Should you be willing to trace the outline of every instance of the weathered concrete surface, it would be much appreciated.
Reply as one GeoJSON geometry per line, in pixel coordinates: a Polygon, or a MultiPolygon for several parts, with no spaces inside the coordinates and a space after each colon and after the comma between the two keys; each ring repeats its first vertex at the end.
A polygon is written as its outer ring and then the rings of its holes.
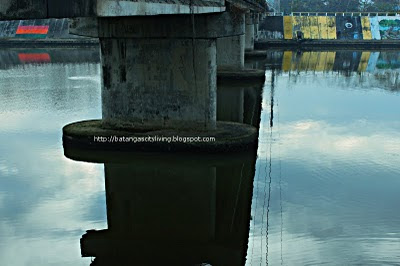
{"type": "Polygon", "coordinates": [[[100,39],[102,54],[103,75],[102,104],[104,124],[111,127],[118,128],[152,129],[163,128],[189,128],[203,130],[215,128],[216,116],[216,53],[215,40],[165,39],[100,39]]]}
{"type": "Polygon", "coordinates": [[[0,5],[0,20],[16,19],[45,18],[47,17],[47,0],[1,0],[0,5]]]}
{"type": "Polygon", "coordinates": [[[245,34],[231,37],[219,38],[217,40],[217,61],[218,69],[243,69],[244,65],[245,38],[245,34]]]}
{"type": "Polygon", "coordinates": [[[255,127],[243,124],[228,122],[217,122],[215,130],[209,131],[177,130],[168,129],[150,130],[144,132],[138,131],[104,128],[102,120],[92,120],[90,121],[83,121],[67,125],[63,129],[63,143],[65,155],[70,158],[77,159],[85,154],[85,151],[92,150],[100,151],[113,150],[138,151],[153,151],[168,152],[175,151],[217,153],[251,150],[255,148],[257,144],[258,133],[255,127]],[[215,141],[206,142],[160,141],[133,141],[150,137],[162,137],[168,137],[178,136],[187,138],[192,137],[214,137],[215,141]],[[95,137],[104,137],[105,141],[95,140],[95,137]],[[124,137],[126,141],[120,140],[120,137],[124,137]]]}
{"type": "Polygon", "coordinates": [[[266,1],[264,0],[227,0],[228,3],[242,9],[246,9],[261,12],[266,12],[269,8],[266,1]]]}
{"type": "Polygon", "coordinates": [[[74,34],[94,37],[107,38],[199,38],[216,38],[240,35],[245,34],[244,21],[244,17],[233,14],[229,12],[225,12],[220,14],[199,15],[194,17],[194,30],[192,26],[192,17],[187,15],[177,16],[163,16],[157,17],[145,16],[147,17],[101,18],[97,19],[93,18],[84,18],[72,19],[70,27],[70,32],[74,34]]]}
{"type": "Polygon", "coordinates": [[[253,17],[254,19],[254,38],[256,42],[259,38],[259,23],[260,17],[259,13],[254,13],[253,17]]]}
{"type": "Polygon", "coordinates": [[[187,0],[171,0],[167,2],[156,0],[144,0],[146,1],[128,0],[123,1],[117,0],[23,0],[1,0],[0,11],[0,20],[15,19],[28,19],[51,18],[78,17],[105,17],[128,16],[141,16],[171,14],[188,14],[190,13],[197,14],[221,12],[225,11],[225,0],[193,0],[193,6],[190,6],[191,1],[187,0]]]}
{"type": "Polygon", "coordinates": [[[253,14],[249,13],[246,13],[246,19],[245,17],[246,22],[245,31],[245,49],[248,50],[254,50],[255,32],[255,30],[253,14]]]}
{"type": "Polygon", "coordinates": [[[22,39],[25,38],[34,39],[38,38],[45,39],[67,39],[82,38],[76,35],[69,34],[69,24],[68,19],[36,19],[34,20],[18,20],[0,21],[0,39],[5,38],[18,38],[22,39]],[[18,29],[25,26],[41,26],[48,27],[46,32],[38,36],[34,31],[30,34],[22,34],[18,33],[18,29]]]}
{"type": "Polygon", "coordinates": [[[15,19],[63,18],[68,17],[115,17],[138,16],[166,15],[171,14],[177,15],[180,14],[195,14],[218,13],[226,11],[226,2],[239,8],[261,12],[265,12],[268,8],[265,0],[167,0],[126,0],[122,1],[118,0],[21,0],[1,0],[0,11],[0,20],[15,19]]]}
{"type": "Polygon", "coordinates": [[[97,16],[97,10],[98,0],[47,0],[48,6],[48,11],[47,16],[50,18],[58,18],[79,17],[90,17],[97,16]]]}
{"type": "Polygon", "coordinates": [[[154,0],[138,1],[130,0],[124,1],[97,0],[97,15],[100,17],[133,16],[155,15],[168,14],[192,14],[190,13],[199,14],[221,12],[225,11],[224,0],[193,0],[193,7],[190,6],[190,1],[177,0],[167,1],[154,0]]]}

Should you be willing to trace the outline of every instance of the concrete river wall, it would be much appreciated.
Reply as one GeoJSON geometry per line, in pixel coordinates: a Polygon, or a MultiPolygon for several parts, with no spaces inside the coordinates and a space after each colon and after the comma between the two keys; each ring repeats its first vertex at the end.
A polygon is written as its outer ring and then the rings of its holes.
{"type": "Polygon", "coordinates": [[[363,16],[267,16],[260,27],[261,39],[269,39],[292,40],[304,39],[319,40],[400,40],[400,16],[377,16],[373,17],[363,16]]]}
{"type": "Polygon", "coordinates": [[[98,40],[96,39],[90,38],[69,34],[69,24],[68,19],[65,18],[61,19],[46,19],[24,20],[0,21],[0,46],[12,46],[10,47],[27,46],[29,43],[29,46],[64,45],[68,46],[79,45],[97,44],[98,40]]]}

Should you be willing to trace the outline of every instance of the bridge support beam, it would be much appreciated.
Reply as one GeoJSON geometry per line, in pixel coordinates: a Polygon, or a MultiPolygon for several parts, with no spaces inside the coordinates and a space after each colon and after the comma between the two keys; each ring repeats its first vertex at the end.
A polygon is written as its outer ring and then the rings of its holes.
{"type": "Polygon", "coordinates": [[[254,13],[254,37],[255,35],[254,39],[256,42],[259,38],[259,29],[260,15],[258,13],[254,13]]]}
{"type": "Polygon", "coordinates": [[[255,25],[253,15],[252,13],[246,13],[246,19],[245,33],[246,37],[245,42],[245,49],[250,51],[253,50],[254,50],[254,44],[255,32],[254,27],[255,29],[254,23],[255,25]]]}

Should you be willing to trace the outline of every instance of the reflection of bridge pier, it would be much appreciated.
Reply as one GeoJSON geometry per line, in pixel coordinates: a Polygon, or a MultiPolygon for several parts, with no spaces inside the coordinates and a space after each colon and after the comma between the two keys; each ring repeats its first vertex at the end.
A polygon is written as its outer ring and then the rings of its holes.
{"type": "Polygon", "coordinates": [[[258,128],[260,122],[261,112],[262,92],[264,83],[235,84],[230,82],[218,82],[217,99],[217,121],[228,121],[248,124],[258,128]]]}
{"type": "MultiPolygon", "coordinates": [[[[244,265],[247,247],[253,180],[255,168],[256,150],[251,150],[247,152],[215,155],[174,154],[154,155],[138,154],[134,155],[124,154],[107,154],[100,158],[98,153],[83,156],[85,161],[105,161],[105,173],[108,229],[100,230],[90,230],[81,238],[81,252],[84,257],[97,257],[91,265],[132,265],[129,263],[137,263],[141,265],[193,265],[203,263],[209,263],[213,265],[244,265]]],[[[73,158],[78,156],[70,150],[65,154],[73,158]]]]}

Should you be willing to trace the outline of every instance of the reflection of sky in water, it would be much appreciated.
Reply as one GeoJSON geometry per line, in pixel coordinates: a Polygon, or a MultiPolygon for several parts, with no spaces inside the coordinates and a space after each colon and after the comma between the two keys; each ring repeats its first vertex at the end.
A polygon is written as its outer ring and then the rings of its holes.
{"type": "MultiPolygon", "coordinates": [[[[267,251],[270,265],[310,265],[320,265],[326,262],[330,265],[398,263],[400,243],[400,213],[397,206],[400,199],[398,188],[400,184],[400,124],[398,72],[368,72],[374,65],[363,64],[366,71],[360,74],[356,71],[346,75],[328,71],[280,72],[275,81],[274,127],[271,136],[269,125],[271,71],[267,71],[267,78],[263,108],[259,155],[255,180],[248,263],[256,265],[264,264],[267,251]],[[266,247],[267,215],[268,219],[268,252],[266,247]]],[[[88,265],[89,259],[80,258],[79,238],[89,228],[107,228],[103,173],[103,165],[79,163],[67,159],[62,155],[61,128],[70,122],[100,117],[100,69],[98,64],[49,64],[45,65],[21,65],[0,70],[0,200],[0,265],[88,265]]],[[[378,54],[371,54],[369,58],[378,59],[378,54]]]]}
{"type": "Polygon", "coordinates": [[[259,154],[252,207],[252,216],[247,265],[265,265],[267,257],[270,265],[315,265],[381,265],[387,263],[394,265],[400,261],[400,213],[398,209],[400,180],[400,97],[399,93],[382,90],[378,84],[374,87],[363,88],[359,77],[348,78],[351,82],[346,82],[344,77],[333,74],[321,74],[303,73],[295,80],[288,74],[282,73],[275,77],[274,118],[274,127],[272,132],[269,127],[271,96],[271,71],[267,71],[267,79],[264,95],[259,154]]]}
{"type": "Polygon", "coordinates": [[[80,257],[79,239],[88,228],[105,227],[105,202],[103,174],[103,166],[99,165],[74,162],[65,158],[62,151],[61,130],[64,125],[73,121],[100,117],[100,69],[98,64],[49,64],[47,65],[22,65],[0,71],[0,94],[3,98],[0,102],[0,256],[0,265],[88,265],[88,260],[80,257]]]}

